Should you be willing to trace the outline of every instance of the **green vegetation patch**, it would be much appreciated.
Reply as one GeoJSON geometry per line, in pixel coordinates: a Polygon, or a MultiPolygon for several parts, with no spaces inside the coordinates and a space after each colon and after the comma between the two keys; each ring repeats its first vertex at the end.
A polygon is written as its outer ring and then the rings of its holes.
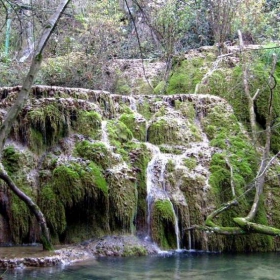
{"type": "Polygon", "coordinates": [[[28,112],[26,116],[26,121],[29,126],[24,126],[26,130],[26,135],[28,135],[28,144],[33,151],[38,153],[42,152],[44,147],[51,146],[55,144],[59,139],[68,135],[70,127],[70,119],[69,112],[59,104],[48,104],[34,109],[28,112]]]}
{"type": "Polygon", "coordinates": [[[175,102],[175,109],[179,110],[182,114],[183,116],[192,121],[195,119],[196,115],[196,112],[193,103],[192,103],[188,101],[181,102],[177,100],[175,102]]]}
{"type": "Polygon", "coordinates": [[[84,159],[86,159],[90,160],[94,162],[105,170],[106,169],[113,165],[118,163],[116,159],[112,156],[112,152],[106,147],[106,145],[101,142],[90,142],[86,140],[83,141],[76,144],[75,150],[78,155],[84,159]]]}
{"type": "Polygon", "coordinates": [[[133,136],[132,132],[130,130],[122,121],[114,120],[109,120],[107,126],[108,134],[112,145],[117,147],[121,147],[121,145],[131,140],[132,140],[133,136]]]}
{"type": "Polygon", "coordinates": [[[2,155],[2,162],[7,172],[10,174],[17,172],[21,167],[20,161],[21,155],[13,146],[9,146],[5,148],[4,149],[2,155]]]}
{"type": "MultiPolygon", "coordinates": [[[[76,207],[82,207],[81,213],[87,209],[87,203],[92,203],[95,201],[96,205],[100,199],[105,201],[108,196],[108,185],[103,175],[101,168],[93,162],[85,163],[70,162],[66,164],[57,166],[53,171],[51,179],[49,178],[48,183],[43,186],[40,195],[40,205],[47,218],[47,221],[51,228],[53,236],[60,236],[67,228],[70,217],[66,216],[76,207]]],[[[87,213],[87,215],[92,215],[94,214],[87,213]]],[[[94,212],[94,206],[91,211],[94,212]]]]}
{"type": "Polygon", "coordinates": [[[204,63],[205,59],[201,57],[193,58],[186,60],[179,60],[177,64],[173,68],[173,72],[169,80],[167,90],[167,94],[190,93],[194,93],[196,85],[200,82],[203,76],[206,72],[204,63]]]}
{"type": "Polygon", "coordinates": [[[79,111],[76,124],[75,127],[77,132],[84,135],[85,136],[91,137],[93,139],[100,139],[101,133],[101,123],[102,119],[99,113],[98,113],[94,111],[79,111]]]}
{"type": "Polygon", "coordinates": [[[176,239],[174,222],[175,222],[173,207],[169,200],[158,200],[153,204],[152,219],[152,238],[161,248],[166,249],[172,249],[176,248],[176,239]]]}
{"type": "Polygon", "coordinates": [[[125,232],[134,233],[134,226],[133,222],[136,215],[137,207],[137,196],[136,179],[133,174],[131,170],[123,168],[121,172],[113,171],[108,173],[106,179],[108,183],[109,189],[110,213],[110,226],[111,230],[125,232]]]}
{"type": "Polygon", "coordinates": [[[119,120],[124,123],[127,127],[132,133],[134,138],[135,138],[140,141],[143,141],[143,143],[146,139],[146,123],[145,119],[137,117],[135,114],[131,113],[125,113],[120,116],[119,120]]]}

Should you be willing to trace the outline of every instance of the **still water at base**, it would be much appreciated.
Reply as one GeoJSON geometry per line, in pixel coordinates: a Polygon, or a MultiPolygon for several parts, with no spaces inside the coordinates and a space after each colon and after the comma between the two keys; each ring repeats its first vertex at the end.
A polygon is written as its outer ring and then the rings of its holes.
{"type": "Polygon", "coordinates": [[[233,280],[246,279],[257,279],[261,280],[276,279],[280,279],[280,268],[279,261],[280,253],[231,254],[219,254],[192,252],[185,252],[169,255],[162,255],[143,257],[117,258],[98,258],[93,260],[60,267],[29,269],[25,269],[7,270],[3,276],[3,279],[53,279],[82,280],[97,279],[102,280],[113,279],[117,280],[134,279],[149,279],[153,280],[164,279],[190,279],[194,280],[207,279],[213,279],[217,280],[222,279],[233,280]]]}

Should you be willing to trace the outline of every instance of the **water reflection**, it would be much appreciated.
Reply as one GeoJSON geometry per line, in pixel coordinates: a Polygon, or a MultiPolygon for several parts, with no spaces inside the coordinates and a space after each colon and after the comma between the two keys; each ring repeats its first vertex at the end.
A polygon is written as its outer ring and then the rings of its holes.
{"type": "Polygon", "coordinates": [[[240,254],[236,255],[230,254],[224,254],[192,253],[185,252],[180,254],[143,257],[119,258],[101,258],[85,262],[82,262],[68,266],[36,269],[24,269],[10,270],[5,273],[4,279],[50,279],[85,280],[89,279],[93,280],[97,279],[99,280],[114,279],[112,280],[145,279],[155,280],[164,279],[191,279],[196,280],[213,279],[217,280],[224,279],[230,280],[251,279],[267,280],[274,279],[279,279],[280,271],[278,258],[280,253],[246,254],[240,254]]]}

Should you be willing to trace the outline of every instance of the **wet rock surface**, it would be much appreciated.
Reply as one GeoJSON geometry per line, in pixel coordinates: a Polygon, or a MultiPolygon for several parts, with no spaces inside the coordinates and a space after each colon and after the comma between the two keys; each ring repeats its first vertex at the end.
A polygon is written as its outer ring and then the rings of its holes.
{"type": "Polygon", "coordinates": [[[86,260],[94,257],[91,253],[84,250],[78,246],[69,247],[57,250],[48,253],[49,255],[42,251],[42,256],[36,256],[39,254],[34,253],[34,255],[31,254],[30,256],[22,257],[17,258],[17,257],[12,258],[6,257],[0,259],[0,267],[8,268],[29,267],[47,267],[65,264],[69,264],[76,261],[86,260]]]}
{"type": "Polygon", "coordinates": [[[156,245],[144,240],[141,240],[136,237],[131,235],[125,236],[107,236],[98,240],[94,242],[90,242],[85,246],[86,250],[90,252],[96,256],[123,256],[121,257],[137,255],[139,256],[142,255],[147,255],[154,254],[158,253],[159,249],[156,245]]]}
{"type": "Polygon", "coordinates": [[[38,256],[38,252],[30,253],[30,256],[20,257],[0,257],[0,267],[5,268],[14,268],[37,267],[47,267],[59,265],[66,265],[75,262],[93,259],[98,256],[99,257],[109,256],[116,257],[137,256],[154,254],[158,253],[159,250],[157,246],[147,241],[141,240],[132,235],[120,236],[113,235],[115,236],[108,236],[95,240],[89,240],[77,245],[59,249],[49,253],[41,251],[42,256],[38,256]]]}

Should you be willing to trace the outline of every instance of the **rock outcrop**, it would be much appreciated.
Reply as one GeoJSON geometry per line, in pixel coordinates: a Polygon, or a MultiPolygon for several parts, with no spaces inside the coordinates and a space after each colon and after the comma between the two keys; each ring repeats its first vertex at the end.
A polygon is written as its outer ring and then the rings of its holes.
{"type": "MultiPolygon", "coordinates": [[[[33,88],[31,98],[14,125],[9,139],[3,152],[3,163],[7,171],[21,189],[36,200],[44,213],[55,243],[72,243],[108,235],[130,233],[154,241],[163,249],[173,249],[180,248],[209,250],[213,251],[272,250],[278,247],[277,242],[270,237],[264,236],[218,237],[210,232],[191,229],[193,225],[203,225],[205,219],[215,208],[231,199],[231,179],[235,182],[236,193],[240,195],[246,191],[247,184],[254,178],[257,166],[258,154],[241,124],[237,120],[232,109],[225,100],[216,96],[206,95],[181,94],[164,96],[160,95],[140,95],[126,96],[111,94],[107,92],[72,88],[37,86],[33,88]]],[[[37,241],[39,234],[36,222],[25,205],[1,181],[0,210],[1,238],[0,243],[11,243],[19,244],[37,241]]],[[[241,214],[246,213],[253,195],[249,194],[241,200],[237,209],[233,209],[219,216],[218,222],[231,226],[230,222],[237,212],[241,214]]],[[[4,117],[19,91],[19,87],[13,88],[1,88],[0,120],[4,117]]],[[[258,218],[265,223],[276,223],[280,222],[265,209],[261,209],[258,218]]],[[[270,191],[266,193],[271,202],[276,203],[279,193],[270,191]]],[[[103,250],[106,246],[102,243],[96,250],[103,250]]],[[[271,204],[267,209],[273,211],[271,204]]]]}

